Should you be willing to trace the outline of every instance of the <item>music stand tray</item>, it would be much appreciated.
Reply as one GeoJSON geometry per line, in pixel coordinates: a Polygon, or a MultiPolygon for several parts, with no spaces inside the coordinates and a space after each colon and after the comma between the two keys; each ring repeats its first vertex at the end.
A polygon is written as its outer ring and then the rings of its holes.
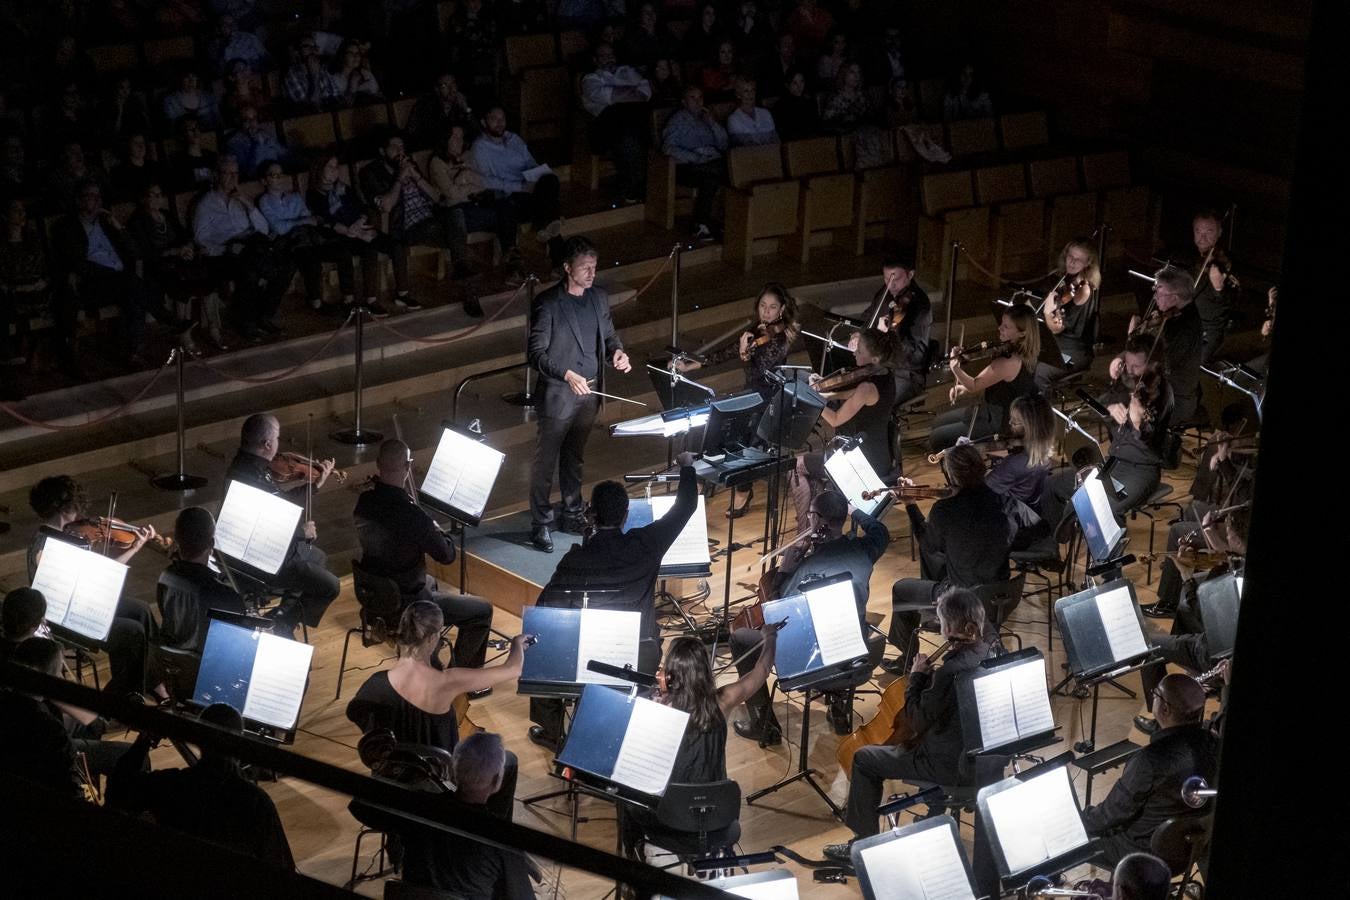
{"type": "Polygon", "coordinates": [[[983,661],[977,668],[961,674],[957,683],[959,715],[967,754],[971,756],[984,755],[1018,756],[1049,746],[1059,741],[1049,698],[1045,661],[1039,649],[1032,647],[983,661]],[[986,734],[981,722],[990,725],[991,734],[986,734]]]}
{"type": "Polygon", "coordinates": [[[522,695],[557,698],[578,698],[586,684],[627,686],[625,682],[585,670],[586,662],[596,654],[587,651],[583,660],[583,628],[593,623],[620,628],[625,634],[605,642],[611,650],[604,660],[618,665],[629,664],[637,668],[641,613],[615,610],[590,610],[556,607],[532,606],[523,609],[522,632],[542,635],[541,640],[526,654],[516,691],[522,695]],[[615,647],[621,644],[631,649],[631,655],[621,659],[613,655],[615,647]]]}
{"type": "Polygon", "coordinates": [[[974,879],[960,836],[957,822],[948,815],[940,815],[855,841],[849,851],[864,900],[923,900],[927,895],[924,884],[932,878],[943,883],[942,896],[960,896],[957,883],[963,878],[967,886],[966,896],[973,900],[977,894],[973,887],[974,879]]]}
{"type": "Polygon", "coordinates": [[[1099,852],[1081,824],[1081,816],[1067,770],[1073,754],[1068,752],[980,790],[977,797],[978,817],[990,836],[990,846],[998,871],[1001,885],[1007,890],[1023,886],[1036,876],[1057,874],[1095,858],[1099,852]],[[1069,801],[1079,818],[1079,827],[1083,832],[1083,843],[1028,865],[1010,865],[1008,851],[995,826],[990,803],[990,799],[1008,790],[1014,790],[1040,777],[1063,778],[1062,786],[1055,782],[1050,785],[1068,793],[1069,801]]]}

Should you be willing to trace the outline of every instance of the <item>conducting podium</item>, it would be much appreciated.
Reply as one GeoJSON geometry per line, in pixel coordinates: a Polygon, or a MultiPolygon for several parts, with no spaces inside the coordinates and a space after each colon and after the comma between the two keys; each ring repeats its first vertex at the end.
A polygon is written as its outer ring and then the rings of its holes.
{"type": "Polygon", "coordinates": [[[975,900],[974,880],[960,837],[957,823],[949,816],[944,815],[920,821],[854,842],[850,852],[864,900],[975,900]]]}
{"type": "Polygon", "coordinates": [[[282,744],[290,744],[294,740],[313,655],[313,646],[274,635],[267,620],[212,610],[191,704],[201,708],[214,703],[226,703],[242,713],[246,732],[282,744]]]}

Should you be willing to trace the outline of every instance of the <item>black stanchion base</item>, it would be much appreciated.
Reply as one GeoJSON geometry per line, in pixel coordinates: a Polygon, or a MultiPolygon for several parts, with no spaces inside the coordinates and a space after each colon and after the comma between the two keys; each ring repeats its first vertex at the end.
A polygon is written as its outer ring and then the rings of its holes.
{"type": "Polygon", "coordinates": [[[382,433],[367,429],[348,429],[333,433],[329,436],[334,440],[346,444],[360,446],[379,443],[385,437],[382,433]]]}
{"type": "Polygon", "coordinates": [[[181,473],[171,473],[152,477],[149,482],[156,488],[168,491],[189,491],[197,489],[208,483],[208,479],[202,476],[198,476],[181,473]]]}
{"type": "Polygon", "coordinates": [[[536,406],[538,401],[537,396],[521,391],[523,392],[512,392],[501,395],[500,399],[509,405],[525,407],[532,407],[536,406]]]}

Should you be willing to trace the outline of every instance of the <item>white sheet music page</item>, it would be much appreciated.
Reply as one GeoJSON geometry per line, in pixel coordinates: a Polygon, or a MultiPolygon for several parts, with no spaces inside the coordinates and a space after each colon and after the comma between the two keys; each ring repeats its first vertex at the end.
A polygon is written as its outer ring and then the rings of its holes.
{"type": "Polygon", "coordinates": [[[1041,823],[1048,858],[1052,858],[1069,852],[1087,843],[1088,839],[1075,798],[1067,766],[1062,766],[1032,780],[1037,783],[1037,793],[1032,802],[1041,809],[1041,823]]]}
{"type": "Polygon", "coordinates": [[[257,631],[258,644],[251,673],[247,695],[242,716],[286,731],[295,726],[303,697],[313,652],[312,645],[257,631]]]}
{"type": "Polygon", "coordinates": [[[260,506],[243,561],[269,574],[275,574],[284,563],[293,541],[297,527],[304,513],[303,507],[273,495],[258,491],[260,506]]]}
{"type": "Polygon", "coordinates": [[[44,543],[36,572],[31,587],[41,592],[46,600],[46,621],[59,625],[63,624],[77,585],[80,571],[80,564],[86,551],[58,538],[49,537],[44,543]]]}
{"type": "Polygon", "coordinates": [[[215,534],[215,547],[223,554],[235,560],[243,560],[246,555],[249,542],[257,516],[258,496],[266,496],[263,491],[236,481],[231,481],[227,488],[226,496],[217,518],[215,534]]]}
{"type": "Polygon", "coordinates": [[[442,434],[432,461],[424,478],[421,490],[430,496],[473,517],[481,517],[505,456],[494,448],[458,432],[446,429],[442,434]]]}
{"type": "Polygon", "coordinates": [[[1046,682],[1045,663],[1044,658],[1034,658],[1027,662],[1007,670],[1015,715],[1018,737],[1025,737],[1053,730],[1055,726],[1046,682]]]}
{"type": "Polygon", "coordinates": [[[1107,490],[1100,477],[1100,471],[1094,469],[1084,482],[1093,512],[1108,547],[1115,547],[1124,531],[1117,521],[1107,494],[1107,490]]]}
{"type": "Polygon", "coordinates": [[[822,662],[826,666],[868,655],[867,648],[862,636],[851,580],[845,580],[816,590],[807,585],[805,591],[822,662]]]}
{"type": "Polygon", "coordinates": [[[1127,586],[1122,586],[1097,595],[1095,599],[1099,615],[1103,624],[1114,661],[1121,661],[1146,653],[1147,647],[1137,613],[1134,600],[1127,586]]]}
{"type": "Polygon", "coordinates": [[[868,514],[873,514],[885,501],[884,495],[868,500],[862,499],[862,492],[883,489],[885,485],[866,459],[859,447],[848,451],[835,453],[825,460],[824,465],[838,489],[853,506],[868,514]]]}
{"type": "Polygon", "coordinates": [[[444,430],[441,436],[431,462],[425,475],[420,489],[428,495],[449,505],[463,470],[463,461],[455,454],[455,448],[461,435],[449,430],[444,430]]]}
{"type": "Polygon", "coordinates": [[[611,775],[613,781],[648,794],[659,795],[663,793],[669,780],[682,740],[689,717],[687,713],[665,705],[641,698],[634,698],[632,714],[611,775]]]}
{"type": "Polygon", "coordinates": [[[934,827],[866,848],[861,853],[874,894],[878,897],[901,900],[975,900],[951,831],[946,827],[934,827]]]}
{"type": "Polygon", "coordinates": [[[1077,808],[1066,766],[1058,768],[989,797],[988,806],[996,834],[1011,871],[1017,872],[1086,844],[1088,840],[1077,808]]]}
{"type": "Polygon", "coordinates": [[[88,550],[80,550],[85,555],[79,562],[78,581],[63,623],[67,628],[86,637],[101,641],[107,637],[114,619],[128,570],[126,565],[88,550]]]}
{"type": "Polygon", "coordinates": [[[587,664],[592,659],[621,667],[625,665],[637,667],[641,615],[637,612],[617,610],[583,609],[581,613],[576,682],[627,685],[626,681],[586,670],[587,664]]]}
{"type": "Polygon", "coordinates": [[[974,679],[973,685],[980,728],[981,742],[984,748],[996,747],[1015,741],[1019,736],[1011,683],[1011,670],[1006,669],[974,679]]]}
{"type": "MultiPolygon", "coordinates": [[[[697,508],[662,559],[662,566],[688,566],[692,565],[711,566],[709,550],[704,496],[700,494],[697,499],[697,508]]],[[[676,499],[674,495],[652,497],[650,501],[654,520],[664,517],[675,504],[676,499]]]]}

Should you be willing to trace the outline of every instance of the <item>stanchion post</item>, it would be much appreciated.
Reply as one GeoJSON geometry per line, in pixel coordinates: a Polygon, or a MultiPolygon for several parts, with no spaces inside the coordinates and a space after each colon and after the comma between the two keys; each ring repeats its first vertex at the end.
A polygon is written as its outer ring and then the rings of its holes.
{"type": "Polygon", "coordinates": [[[670,347],[679,347],[679,331],[678,327],[679,309],[679,284],[681,260],[683,245],[677,241],[672,251],[673,259],[671,293],[671,328],[670,347]]]}
{"type": "Polygon", "coordinates": [[[175,347],[171,352],[171,357],[175,363],[176,375],[176,469],[174,473],[161,475],[151,478],[151,484],[158,489],[174,491],[190,491],[204,486],[209,479],[201,476],[190,475],[185,472],[185,409],[184,386],[185,355],[181,347],[175,347]]]}
{"type": "Polygon", "coordinates": [[[354,427],[333,433],[331,438],[341,443],[359,446],[377,443],[383,439],[383,433],[362,429],[363,375],[364,349],[364,318],[369,313],[364,305],[359,305],[354,310],[355,324],[354,427]]]}
{"type": "Polygon", "coordinates": [[[527,301],[526,332],[526,361],[525,387],[523,392],[512,392],[501,395],[501,400],[511,405],[529,408],[536,405],[537,399],[532,390],[532,368],[528,364],[528,354],[529,336],[533,313],[535,296],[539,278],[533,273],[529,273],[526,277],[527,301]]]}
{"type": "Polygon", "coordinates": [[[951,338],[951,331],[956,290],[959,255],[964,246],[958,241],[953,241],[951,247],[951,258],[946,295],[944,302],[946,309],[944,331],[943,335],[945,344],[949,350],[952,345],[951,338]]]}

